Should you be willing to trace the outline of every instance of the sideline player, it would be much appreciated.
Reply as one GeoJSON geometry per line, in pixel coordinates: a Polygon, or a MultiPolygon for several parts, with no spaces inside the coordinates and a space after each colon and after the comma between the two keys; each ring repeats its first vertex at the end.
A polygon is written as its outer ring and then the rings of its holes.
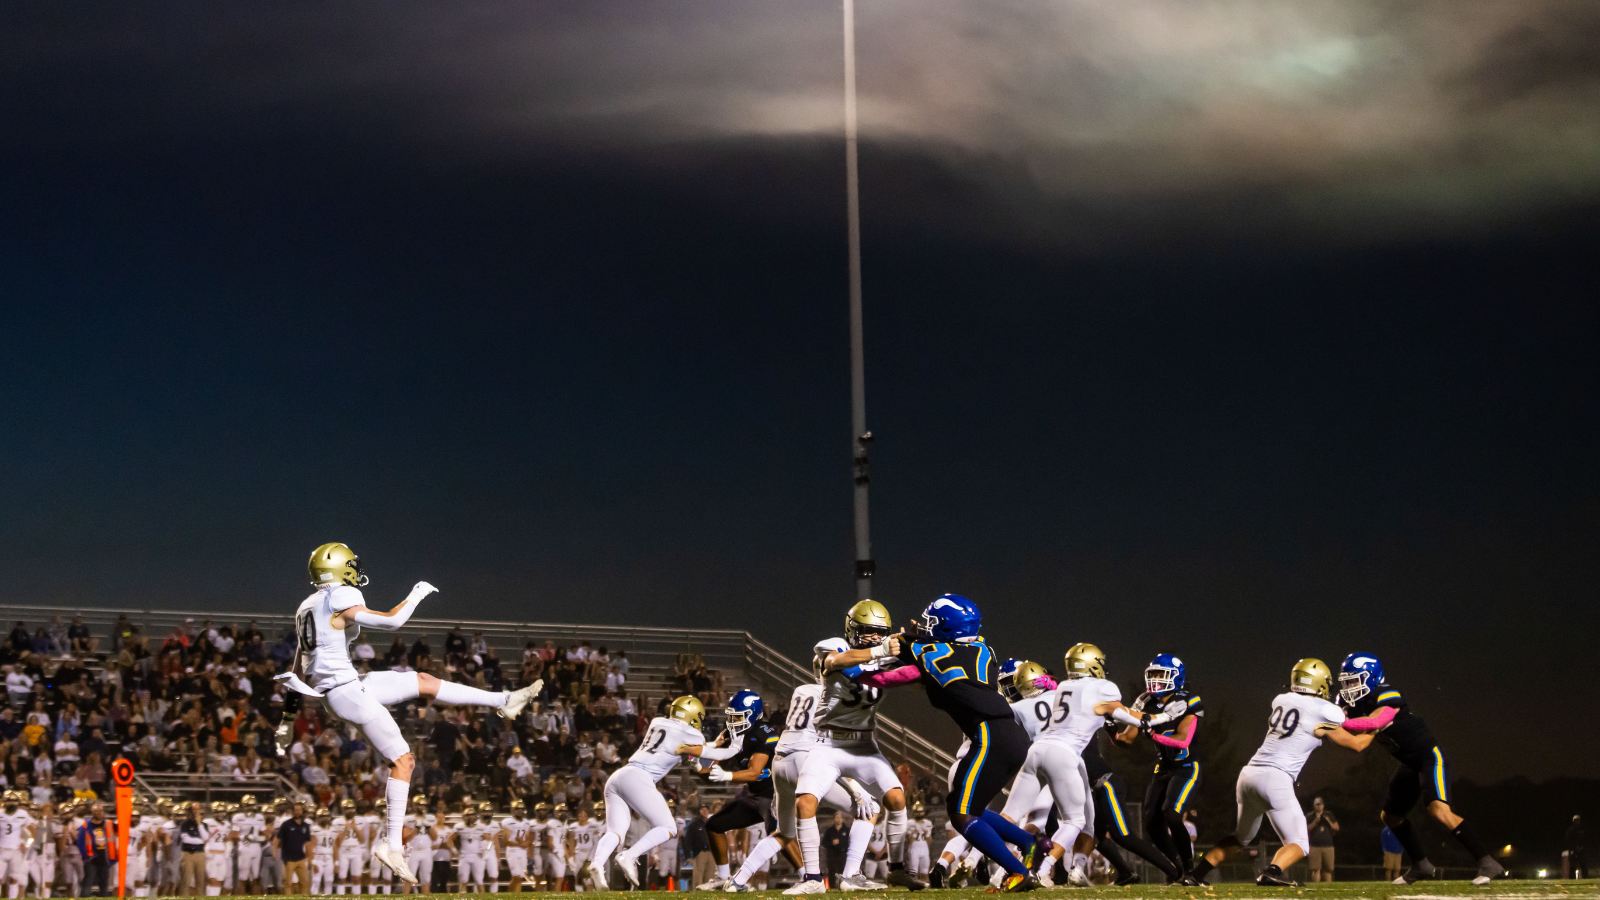
{"type": "Polygon", "coordinates": [[[906,867],[913,875],[921,880],[927,880],[930,872],[930,846],[934,827],[932,821],[928,819],[924,805],[920,801],[913,803],[907,829],[906,844],[906,867]]]}
{"type": "Polygon", "coordinates": [[[1143,730],[1158,746],[1158,762],[1145,794],[1143,810],[1146,830],[1155,846],[1170,858],[1181,874],[1182,884],[1192,882],[1193,844],[1184,823],[1184,815],[1189,799],[1201,776],[1201,766],[1193,754],[1192,746],[1203,711],[1202,698],[1188,689],[1186,682],[1186,668],[1181,659],[1166,652],[1156,656],[1145,670],[1146,691],[1136,699],[1130,711],[1141,716],[1141,725],[1128,724],[1117,739],[1131,744],[1143,730]]]}
{"type": "Polygon", "coordinates": [[[294,618],[298,643],[291,671],[277,677],[299,693],[323,698],[325,706],[342,720],[361,729],[371,747],[393,762],[387,785],[386,842],[374,846],[373,857],[408,882],[412,876],[401,849],[403,824],[415,759],[387,707],[428,695],[443,704],[483,706],[498,709],[503,717],[513,721],[543,685],[539,680],[513,692],[491,692],[439,679],[426,673],[374,672],[362,678],[352,666],[348,645],[356,639],[362,626],[385,632],[400,629],[424,597],[438,589],[419,581],[405,601],[386,613],[369,610],[359,589],[369,581],[352,549],[341,543],[327,543],[314,550],[308,563],[308,573],[316,591],[301,604],[294,618]]]}
{"type": "Polygon", "coordinates": [[[260,881],[260,872],[264,846],[267,839],[266,820],[259,810],[255,795],[246,794],[241,797],[239,811],[233,815],[232,825],[238,836],[237,861],[237,881],[240,894],[259,895],[263,893],[260,881]]]}
{"type": "Polygon", "coordinates": [[[1434,876],[1434,867],[1427,857],[1422,841],[1406,816],[1421,798],[1429,814],[1450,831],[1479,865],[1472,884],[1485,886],[1506,870],[1493,858],[1489,848],[1451,807],[1447,763],[1424,719],[1412,712],[1400,692],[1387,683],[1381,662],[1371,653],[1352,653],[1342,661],[1340,676],[1340,704],[1349,716],[1343,727],[1353,733],[1372,733],[1376,742],[1388,750],[1400,765],[1390,782],[1383,806],[1383,820],[1411,856],[1412,866],[1395,883],[1409,884],[1434,876]]]}
{"type": "Polygon", "coordinates": [[[543,844],[542,857],[543,871],[548,879],[550,891],[563,891],[563,883],[568,873],[567,862],[569,857],[567,836],[570,829],[566,821],[568,807],[563,803],[559,803],[554,806],[540,833],[543,844]]]}
{"type": "Polygon", "coordinates": [[[34,840],[35,823],[32,815],[20,806],[20,790],[6,790],[3,795],[3,810],[0,814],[0,876],[7,888],[10,897],[20,897],[28,878],[24,848],[34,840]]]}
{"type": "Polygon", "coordinates": [[[322,808],[316,812],[316,823],[311,829],[313,848],[309,894],[333,894],[335,879],[335,851],[343,833],[349,826],[335,827],[330,809],[322,808]]]}
{"type": "Polygon", "coordinates": [[[958,761],[946,802],[948,815],[965,839],[1009,872],[1002,889],[1007,892],[1034,891],[1040,884],[1029,869],[1050,849],[1050,840],[1030,833],[987,806],[1021,769],[1029,751],[1028,736],[998,688],[998,659],[980,636],[981,614],[970,598],[946,593],[930,603],[914,621],[911,635],[889,637],[871,649],[846,653],[842,664],[857,665],[856,653],[867,659],[900,658],[905,667],[862,677],[863,685],[884,686],[917,682],[925,687],[931,705],[949,714],[971,743],[966,755],[958,761]],[[1027,849],[1021,860],[1006,847],[1008,842],[1027,849]]]}
{"type": "Polygon", "coordinates": [[[769,764],[779,739],[778,732],[764,719],[764,702],[755,691],[741,690],[730,698],[725,711],[725,731],[714,744],[700,749],[699,759],[711,762],[710,768],[697,770],[712,782],[743,784],[744,788],[706,821],[717,872],[712,880],[698,886],[696,890],[724,890],[732,881],[729,834],[756,824],[765,823],[769,817],[774,793],[769,764]],[[733,764],[726,770],[717,764],[723,760],[733,764]]]}
{"type": "Polygon", "coordinates": [[[534,822],[527,817],[527,805],[525,800],[515,800],[511,805],[511,816],[501,823],[505,849],[505,856],[510,883],[509,891],[513,893],[520,892],[528,873],[530,838],[534,831],[534,822]]]}
{"type": "Polygon", "coordinates": [[[612,858],[634,889],[639,887],[638,860],[651,849],[677,834],[676,821],[656,785],[676,764],[681,753],[699,753],[705,742],[701,729],[704,718],[704,706],[696,697],[686,695],[676,698],[670,705],[667,716],[652,719],[638,749],[605,783],[604,794],[606,831],[598,840],[591,866],[591,875],[598,890],[608,890],[607,867],[612,858]],[[618,847],[626,836],[634,812],[651,826],[633,845],[618,851],[618,847]]]}
{"type": "Polygon", "coordinates": [[[437,818],[427,810],[427,798],[424,794],[413,801],[413,814],[408,817],[402,837],[407,863],[415,881],[406,883],[402,887],[413,893],[424,893],[423,885],[431,884],[434,851],[439,840],[436,827],[437,818]]]}
{"type": "MultiPolygon", "coordinates": [[[[818,746],[817,715],[823,704],[825,692],[822,665],[825,655],[849,649],[844,640],[835,638],[820,643],[811,663],[815,683],[799,685],[792,693],[784,729],[773,749],[773,758],[769,765],[774,791],[776,830],[772,830],[751,848],[726,891],[745,892],[756,890],[750,885],[756,873],[766,870],[775,854],[783,852],[797,871],[805,871],[797,837],[795,806],[796,788],[808,754],[818,746]]],[[[853,813],[845,871],[840,875],[858,874],[876,805],[862,788],[849,779],[841,777],[821,799],[821,805],[853,813]]]]}
{"type": "Polygon", "coordinates": [[[574,824],[568,830],[573,888],[576,892],[584,890],[584,884],[591,871],[591,861],[598,838],[602,830],[601,824],[590,819],[588,808],[580,803],[574,824]]]}
{"type": "Polygon", "coordinates": [[[881,689],[857,680],[866,670],[880,670],[890,653],[873,654],[873,648],[883,647],[892,622],[883,604],[864,599],[852,606],[845,617],[845,640],[851,650],[825,653],[823,644],[816,645],[816,655],[823,656],[823,698],[816,711],[818,742],[805,759],[796,788],[795,809],[797,833],[804,863],[804,878],[785,894],[821,893],[826,890],[821,864],[821,836],[816,817],[821,798],[844,776],[858,783],[885,809],[885,833],[889,854],[888,885],[920,890],[927,885],[905,871],[903,856],[907,817],[905,792],[893,768],[876,744],[875,729],[881,689]]]}
{"type": "Polygon", "coordinates": [[[1371,743],[1372,735],[1354,736],[1340,726],[1346,718],[1342,710],[1330,701],[1333,677],[1328,666],[1319,659],[1305,657],[1292,666],[1289,690],[1274,698],[1265,741],[1239,773],[1236,788],[1238,814],[1236,831],[1216,844],[1194,868],[1193,877],[1201,883],[1215,866],[1254,840],[1264,816],[1269,817],[1283,844],[1270,863],[1255,879],[1259,886],[1300,887],[1285,874],[1289,867],[1310,853],[1306,817],[1294,790],[1295,781],[1310,755],[1327,739],[1358,752],[1371,743]]]}

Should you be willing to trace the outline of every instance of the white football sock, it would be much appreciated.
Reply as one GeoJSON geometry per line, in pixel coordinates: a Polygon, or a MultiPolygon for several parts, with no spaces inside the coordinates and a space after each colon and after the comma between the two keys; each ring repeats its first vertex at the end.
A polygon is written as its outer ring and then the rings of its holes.
{"type": "Polygon", "coordinates": [[[888,846],[888,859],[891,864],[903,863],[904,847],[904,836],[907,829],[908,816],[906,810],[903,806],[900,810],[887,810],[885,821],[885,835],[888,846]]]}
{"type": "Polygon", "coordinates": [[[822,871],[820,860],[820,833],[815,818],[797,818],[797,838],[800,844],[806,875],[820,875],[822,871]]]}
{"type": "Polygon", "coordinates": [[[716,869],[716,877],[720,879],[727,879],[731,877],[730,864],[717,864],[716,869]]]}
{"type": "Polygon", "coordinates": [[[782,844],[775,836],[769,835],[761,840],[749,853],[734,880],[738,884],[747,884],[761,866],[781,851],[782,844]]]}
{"type": "Polygon", "coordinates": [[[391,776],[386,785],[387,808],[386,812],[387,828],[386,842],[389,849],[397,854],[403,853],[401,843],[403,832],[405,814],[409,793],[409,783],[391,776]]]}
{"type": "Polygon", "coordinates": [[[206,896],[220,896],[221,892],[221,886],[207,886],[206,891],[206,896]]]}
{"type": "Polygon", "coordinates": [[[846,879],[859,874],[862,862],[873,831],[873,821],[863,818],[856,818],[850,826],[845,864],[840,874],[846,879]]]}
{"type": "Polygon", "coordinates": [[[471,705],[498,708],[505,704],[508,692],[491,692],[452,682],[440,680],[437,696],[437,700],[448,705],[471,705]]]}

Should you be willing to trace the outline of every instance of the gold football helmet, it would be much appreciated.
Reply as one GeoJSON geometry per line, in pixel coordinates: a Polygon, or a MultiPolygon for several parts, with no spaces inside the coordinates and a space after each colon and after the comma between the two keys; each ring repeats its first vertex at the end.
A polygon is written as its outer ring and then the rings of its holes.
{"type": "Polygon", "coordinates": [[[483,801],[478,804],[478,811],[483,815],[488,816],[494,814],[494,807],[492,802],[488,801],[483,801]]]}
{"type": "Polygon", "coordinates": [[[1086,677],[1106,678],[1106,656],[1096,645],[1081,642],[1069,648],[1064,657],[1065,679],[1070,680],[1086,677]]]}
{"type": "Polygon", "coordinates": [[[564,821],[568,814],[568,807],[565,802],[555,804],[552,814],[555,819],[564,821]]]}
{"type": "Polygon", "coordinates": [[[926,814],[926,809],[923,803],[919,801],[914,803],[911,808],[911,814],[912,818],[923,818],[926,814]]]}
{"type": "Polygon", "coordinates": [[[315,818],[322,819],[326,818],[331,819],[332,815],[331,811],[325,807],[317,809],[315,818]]]}
{"type": "Polygon", "coordinates": [[[697,729],[702,727],[705,711],[704,706],[700,700],[693,696],[686,695],[673,699],[668,712],[668,718],[680,720],[697,729]]]}
{"type": "Polygon", "coordinates": [[[360,588],[368,583],[368,577],[362,573],[358,557],[346,544],[331,542],[320,546],[312,553],[308,565],[308,573],[312,584],[318,586],[339,583],[360,588]]]}
{"type": "Polygon", "coordinates": [[[870,599],[859,601],[851,607],[847,614],[845,624],[845,638],[852,648],[870,647],[880,642],[890,633],[891,621],[888,611],[881,603],[870,599]]]}
{"type": "Polygon", "coordinates": [[[257,798],[252,794],[244,794],[240,800],[240,805],[246,812],[253,812],[257,804],[257,798]]]}
{"type": "Polygon", "coordinates": [[[1021,661],[1009,676],[1002,678],[1000,687],[1009,702],[1015,702],[1041,694],[1045,690],[1034,683],[1038,678],[1047,677],[1048,673],[1042,665],[1031,661],[1021,661]]]}
{"type": "Polygon", "coordinates": [[[549,804],[544,802],[539,802],[534,805],[534,816],[546,818],[550,815],[551,809],[549,804]]]}
{"type": "Polygon", "coordinates": [[[353,799],[347,798],[339,802],[338,807],[341,813],[347,815],[354,814],[357,805],[353,799]]]}
{"type": "Polygon", "coordinates": [[[1290,691],[1318,696],[1326,700],[1331,697],[1332,675],[1330,668],[1322,660],[1314,658],[1305,658],[1298,661],[1291,670],[1290,691]]]}
{"type": "Polygon", "coordinates": [[[598,818],[604,819],[606,814],[606,807],[605,802],[603,800],[593,803],[593,815],[598,818]]]}

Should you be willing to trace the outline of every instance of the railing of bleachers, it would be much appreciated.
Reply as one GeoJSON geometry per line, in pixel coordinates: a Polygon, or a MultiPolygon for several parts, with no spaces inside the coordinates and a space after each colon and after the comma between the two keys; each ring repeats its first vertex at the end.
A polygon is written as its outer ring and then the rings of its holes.
{"type": "MultiPolygon", "coordinates": [[[[665,628],[413,617],[405,627],[395,632],[370,633],[379,656],[396,635],[409,645],[424,633],[436,640],[446,631],[479,632],[500,657],[502,670],[515,674],[521,667],[521,650],[530,640],[538,645],[551,640],[561,647],[585,640],[613,651],[624,650],[647,686],[669,679],[679,655],[699,655],[710,669],[739,670],[771,696],[781,693],[783,702],[794,687],[811,679],[811,672],[744,631],[725,629],[665,628]]],[[[109,650],[109,630],[121,616],[140,628],[155,649],[173,629],[186,626],[195,629],[205,624],[242,626],[255,622],[270,644],[279,634],[292,629],[293,615],[282,613],[232,613],[228,612],[0,604],[0,616],[28,621],[33,630],[59,616],[66,622],[80,615],[99,639],[101,651],[109,650]]],[[[952,756],[893,720],[880,717],[880,745],[889,757],[941,777],[954,760],[952,756]]],[[[443,646],[431,646],[435,657],[443,656],[443,646]]]]}

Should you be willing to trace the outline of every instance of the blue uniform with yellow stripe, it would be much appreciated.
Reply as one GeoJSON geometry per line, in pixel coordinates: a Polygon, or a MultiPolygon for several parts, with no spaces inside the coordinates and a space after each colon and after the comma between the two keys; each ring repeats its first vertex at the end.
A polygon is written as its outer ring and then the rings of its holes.
{"type": "Polygon", "coordinates": [[[776,823],[771,810],[771,802],[775,792],[771,777],[770,764],[780,737],[779,732],[764,720],[756,720],[741,736],[742,741],[738,755],[727,761],[723,766],[726,771],[735,772],[748,769],[753,756],[763,754],[768,758],[756,781],[745,783],[743,790],[707,820],[707,829],[714,833],[721,834],[763,822],[767,824],[769,833],[775,831],[776,823]]]}
{"type": "Polygon", "coordinates": [[[998,690],[998,660],[992,649],[980,638],[949,642],[902,641],[899,659],[917,668],[931,704],[949,715],[970,741],[969,751],[957,764],[947,797],[947,811],[950,815],[979,816],[1022,766],[1030,744],[1025,731],[1016,721],[1011,707],[998,690]]]}
{"type": "MultiPolygon", "coordinates": [[[[1183,872],[1187,872],[1193,856],[1192,843],[1183,824],[1184,813],[1193,803],[1201,778],[1201,766],[1193,752],[1193,746],[1178,748],[1157,743],[1158,761],[1144,798],[1144,815],[1146,830],[1154,844],[1183,872]]],[[[1184,687],[1158,695],[1143,692],[1131,707],[1133,711],[1154,714],[1165,712],[1173,717],[1171,721],[1151,729],[1152,733],[1175,737],[1186,717],[1204,715],[1201,697],[1184,687]]]]}
{"type": "Polygon", "coordinates": [[[1382,707],[1392,707],[1398,711],[1392,721],[1374,735],[1374,742],[1387,749],[1401,765],[1391,780],[1382,810],[1403,818],[1421,800],[1450,802],[1449,781],[1446,761],[1430,730],[1422,718],[1412,712],[1402,694],[1391,686],[1382,683],[1354,704],[1343,704],[1350,718],[1365,718],[1373,715],[1382,707]]]}

